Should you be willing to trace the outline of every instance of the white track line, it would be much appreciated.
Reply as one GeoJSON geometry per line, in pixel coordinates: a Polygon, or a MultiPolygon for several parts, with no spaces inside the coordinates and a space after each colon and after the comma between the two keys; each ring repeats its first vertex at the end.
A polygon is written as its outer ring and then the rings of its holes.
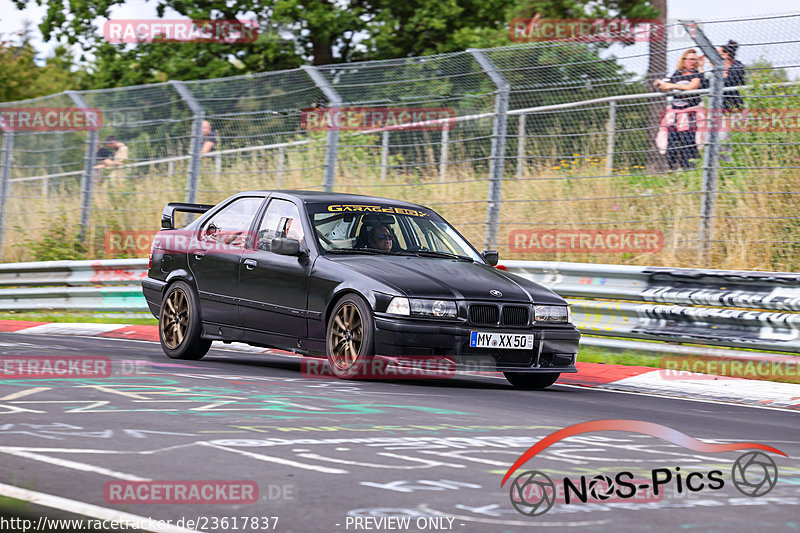
{"type": "MultiPolygon", "coordinates": [[[[161,524],[162,520],[131,514],[78,501],[0,483],[0,495],[17,500],[26,501],[36,505],[62,510],[71,513],[96,519],[123,522],[136,525],[136,529],[158,533],[201,533],[197,531],[173,525],[161,524]]],[[[58,519],[47,519],[51,524],[58,519]]]]}
{"type": "Polygon", "coordinates": [[[102,475],[130,481],[150,481],[150,479],[116,471],[84,463],[51,457],[27,451],[15,450],[0,448],[0,453],[4,453],[37,461],[63,467],[86,472],[90,472],[102,475]]]}

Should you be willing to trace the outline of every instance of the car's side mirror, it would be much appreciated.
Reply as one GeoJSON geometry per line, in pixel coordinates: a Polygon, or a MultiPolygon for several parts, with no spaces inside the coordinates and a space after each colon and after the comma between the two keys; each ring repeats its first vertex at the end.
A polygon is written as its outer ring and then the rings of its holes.
{"type": "Polygon", "coordinates": [[[499,259],[499,255],[498,251],[494,250],[484,250],[481,254],[486,261],[492,266],[497,266],[499,259]]]}
{"type": "Polygon", "coordinates": [[[271,242],[271,251],[277,254],[291,256],[300,256],[300,243],[298,240],[282,237],[278,238],[273,238],[271,242]]]}

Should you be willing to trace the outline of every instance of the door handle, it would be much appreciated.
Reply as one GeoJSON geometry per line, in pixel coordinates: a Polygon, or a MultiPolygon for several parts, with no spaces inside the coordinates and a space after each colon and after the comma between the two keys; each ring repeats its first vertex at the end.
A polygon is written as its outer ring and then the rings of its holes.
{"type": "Polygon", "coordinates": [[[195,251],[194,254],[195,259],[199,261],[200,259],[201,261],[205,254],[205,252],[203,251],[195,251]]]}
{"type": "Polygon", "coordinates": [[[253,270],[257,265],[257,261],[253,259],[245,259],[243,262],[247,270],[253,270]]]}

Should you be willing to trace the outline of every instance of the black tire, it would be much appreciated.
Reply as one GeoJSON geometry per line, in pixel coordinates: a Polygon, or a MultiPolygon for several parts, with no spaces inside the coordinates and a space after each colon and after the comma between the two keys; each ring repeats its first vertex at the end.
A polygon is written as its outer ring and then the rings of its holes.
{"type": "Polygon", "coordinates": [[[329,317],[326,332],[326,352],[329,364],[335,376],[343,379],[365,378],[369,363],[374,357],[374,323],[371,310],[365,299],[353,294],[348,294],[340,299],[334,307],[329,317]]]}
{"type": "Polygon", "coordinates": [[[514,387],[527,390],[536,389],[543,389],[555,383],[559,377],[561,373],[530,373],[508,372],[504,372],[505,377],[514,387]]]}
{"type": "Polygon", "coordinates": [[[186,282],[178,281],[168,287],[162,300],[161,312],[159,318],[159,337],[163,351],[169,357],[175,359],[198,360],[204,357],[211,345],[211,341],[201,338],[201,325],[200,308],[198,298],[193,289],[186,282]]]}

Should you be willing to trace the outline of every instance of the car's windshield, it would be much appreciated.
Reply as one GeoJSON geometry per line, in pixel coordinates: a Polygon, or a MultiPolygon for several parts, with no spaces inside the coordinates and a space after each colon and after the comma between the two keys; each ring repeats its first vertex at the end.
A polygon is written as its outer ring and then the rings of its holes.
{"type": "Polygon", "coordinates": [[[433,211],[413,209],[388,205],[366,205],[316,204],[308,207],[316,237],[324,251],[332,253],[363,253],[414,254],[424,256],[450,258],[459,257],[482,262],[480,255],[448,224],[433,211]]]}

